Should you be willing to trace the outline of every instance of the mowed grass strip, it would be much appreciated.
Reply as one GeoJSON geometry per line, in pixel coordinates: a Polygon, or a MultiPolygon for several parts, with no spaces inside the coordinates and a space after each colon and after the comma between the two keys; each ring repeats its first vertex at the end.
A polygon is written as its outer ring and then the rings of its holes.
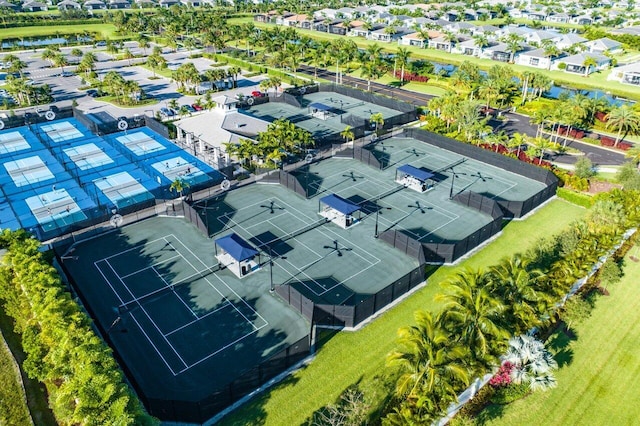
{"type": "Polygon", "coordinates": [[[318,409],[335,401],[348,386],[356,384],[374,399],[373,406],[377,408],[388,393],[381,381],[385,378],[385,357],[395,346],[397,328],[413,324],[413,313],[418,309],[437,310],[438,306],[433,299],[440,290],[438,283],[445,279],[454,271],[467,266],[475,267],[493,265],[503,257],[529,249],[540,236],[556,234],[570,223],[584,216],[587,210],[555,198],[525,220],[510,222],[499,237],[473,256],[457,265],[439,268],[430,278],[427,286],[357,332],[341,332],[322,346],[311,363],[268,391],[253,399],[223,420],[221,425],[251,425],[260,424],[277,426],[306,424],[306,420],[318,409]]]}
{"type": "MultiPolygon", "coordinates": [[[[627,255],[624,265],[624,276],[621,282],[609,287],[610,296],[599,297],[589,318],[574,327],[577,340],[569,340],[564,333],[558,332],[549,339],[567,345],[556,357],[560,361],[569,359],[556,373],[558,387],[546,392],[538,392],[505,407],[493,406],[481,413],[482,425],[505,425],[628,425],[637,424],[640,417],[640,406],[637,402],[640,389],[640,352],[637,347],[640,340],[640,297],[637,278],[640,274],[640,263],[632,262],[627,255]]],[[[628,255],[637,255],[639,247],[631,249],[628,255]]]]}
{"type": "Polygon", "coordinates": [[[0,425],[28,426],[33,424],[31,420],[29,411],[26,404],[25,394],[23,388],[19,385],[20,374],[13,358],[13,356],[5,342],[2,334],[0,332],[0,383],[3,383],[0,387],[0,425]]]}
{"type": "Polygon", "coordinates": [[[56,37],[71,34],[81,34],[85,31],[92,33],[98,33],[105,37],[114,38],[115,28],[114,24],[102,23],[95,24],[64,25],[52,26],[34,26],[11,28],[0,28],[0,39],[16,39],[32,37],[56,37]]]}

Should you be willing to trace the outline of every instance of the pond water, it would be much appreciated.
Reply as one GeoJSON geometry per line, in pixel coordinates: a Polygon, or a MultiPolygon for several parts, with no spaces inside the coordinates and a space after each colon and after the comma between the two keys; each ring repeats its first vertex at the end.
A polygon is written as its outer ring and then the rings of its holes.
{"type": "Polygon", "coordinates": [[[7,49],[16,47],[29,48],[35,48],[54,45],[67,44],[70,42],[76,43],[87,42],[91,42],[94,40],[89,37],[74,37],[70,38],[54,37],[52,38],[48,38],[28,40],[21,40],[3,41],[1,45],[2,49],[7,49]]]}

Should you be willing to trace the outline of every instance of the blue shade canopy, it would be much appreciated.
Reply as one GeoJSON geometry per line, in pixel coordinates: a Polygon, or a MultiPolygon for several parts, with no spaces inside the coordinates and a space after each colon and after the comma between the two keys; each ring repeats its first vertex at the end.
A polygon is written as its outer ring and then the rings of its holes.
{"type": "Polygon", "coordinates": [[[433,173],[422,170],[407,164],[396,169],[401,172],[411,176],[423,182],[433,177],[434,175],[433,173]]]}
{"type": "Polygon", "coordinates": [[[251,245],[233,232],[232,234],[220,238],[214,241],[216,244],[224,250],[235,260],[239,262],[252,258],[258,254],[258,251],[254,249],[251,245]]]}
{"type": "Polygon", "coordinates": [[[351,214],[356,211],[360,210],[359,206],[347,200],[346,200],[335,194],[331,194],[320,199],[320,202],[334,209],[343,214],[347,215],[351,214]]]}
{"type": "Polygon", "coordinates": [[[321,111],[329,111],[333,109],[333,107],[329,106],[319,102],[314,102],[308,105],[309,108],[313,108],[318,110],[321,111]]]}

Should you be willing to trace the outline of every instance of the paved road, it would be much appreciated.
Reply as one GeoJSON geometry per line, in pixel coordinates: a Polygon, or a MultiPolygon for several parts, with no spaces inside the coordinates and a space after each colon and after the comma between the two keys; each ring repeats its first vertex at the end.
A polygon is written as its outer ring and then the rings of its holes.
{"type": "MultiPolygon", "coordinates": [[[[580,150],[596,165],[620,165],[626,161],[623,154],[596,146],[572,141],[568,141],[567,146],[580,150]]],[[[504,130],[506,134],[522,133],[532,136],[536,136],[536,126],[531,123],[529,117],[513,113],[505,113],[507,120],[490,120],[489,124],[497,131],[504,130]]],[[[379,83],[371,82],[371,91],[398,99],[416,106],[424,106],[435,96],[410,91],[399,88],[393,88],[379,83]]],[[[342,81],[344,85],[366,89],[367,81],[363,79],[346,75],[342,75],[342,81]]],[[[575,163],[579,156],[571,155],[552,155],[548,159],[558,163],[569,164],[575,163]]],[[[318,77],[335,82],[336,78],[336,73],[329,70],[318,69],[317,73],[318,77]]],[[[298,70],[310,76],[315,76],[315,68],[303,64],[298,70]]]]}

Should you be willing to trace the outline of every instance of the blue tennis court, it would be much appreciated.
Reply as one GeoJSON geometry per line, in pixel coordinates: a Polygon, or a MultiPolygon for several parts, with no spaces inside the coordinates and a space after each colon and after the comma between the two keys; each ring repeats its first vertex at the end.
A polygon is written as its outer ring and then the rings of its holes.
{"type": "Polygon", "coordinates": [[[161,136],[146,128],[121,132],[101,137],[93,134],[75,118],[67,119],[0,131],[0,186],[3,196],[0,202],[0,227],[14,229],[24,228],[32,231],[42,239],[56,236],[94,220],[102,220],[112,214],[114,209],[135,207],[157,198],[171,198],[170,185],[177,178],[183,179],[190,186],[211,186],[223,180],[220,173],[161,136]]]}

